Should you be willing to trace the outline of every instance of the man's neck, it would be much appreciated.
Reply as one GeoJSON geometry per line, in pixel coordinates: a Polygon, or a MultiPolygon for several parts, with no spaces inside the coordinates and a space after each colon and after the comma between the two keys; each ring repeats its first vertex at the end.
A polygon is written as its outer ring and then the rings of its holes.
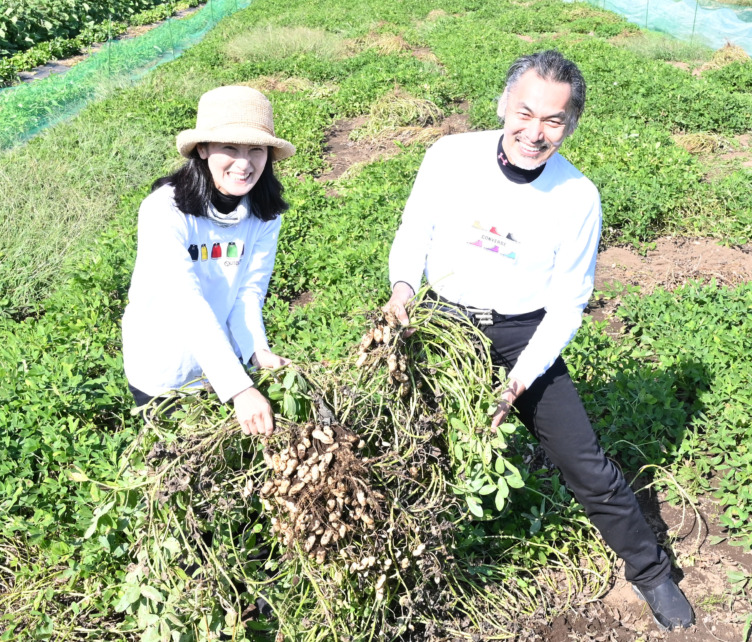
{"type": "Polygon", "coordinates": [[[502,172],[507,179],[517,184],[525,184],[530,183],[539,177],[545,168],[545,163],[534,169],[523,169],[511,163],[503,149],[503,141],[504,137],[502,133],[500,137],[497,148],[497,161],[502,172]]]}

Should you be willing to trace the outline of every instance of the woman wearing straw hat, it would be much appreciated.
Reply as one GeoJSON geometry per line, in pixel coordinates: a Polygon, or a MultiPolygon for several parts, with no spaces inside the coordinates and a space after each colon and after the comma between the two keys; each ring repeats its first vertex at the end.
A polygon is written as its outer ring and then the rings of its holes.
{"type": "Polygon", "coordinates": [[[245,434],[271,434],[273,427],[270,403],[253,385],[244,365],[249,363],[269,369],[285,365],[289,361],[269,351],[261,311],[274,263],[281,215],[288,207],[282,197],[283,187],[273,173],[273,162],[289,157],[296,151],[292,144],[274,136],[272,107],[265,95],[245,86],[226,86],[204,93],[199,102],[196,128],[181,132],[176,139],[179,152],[189,160],[177,171],[156,181],[140,208],[138,222],[138,250],[123,325],[124,366],[130,387],[138,406],[170,390],[188,386],[200,388],[207,380],[222,402],[233,400],[237,418],[245,434]]]}

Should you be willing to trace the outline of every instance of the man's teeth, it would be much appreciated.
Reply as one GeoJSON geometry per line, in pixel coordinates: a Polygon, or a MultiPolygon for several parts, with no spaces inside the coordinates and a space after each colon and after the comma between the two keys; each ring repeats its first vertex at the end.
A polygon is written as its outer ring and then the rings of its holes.
{"type": "Polygon", "coordinates": [[[531,153],[537,153],[543,150],[543,148],[541,147],[536,147],[527,145],[521,142],[520,141],[520,145],[524,151],[531,153]]]}

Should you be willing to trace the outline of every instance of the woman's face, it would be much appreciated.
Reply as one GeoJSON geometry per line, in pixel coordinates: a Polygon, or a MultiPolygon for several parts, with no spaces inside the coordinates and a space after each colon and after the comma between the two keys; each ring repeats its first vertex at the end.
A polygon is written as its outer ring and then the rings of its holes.
{"type": "Polygon", "coordinates": [[[268,147],[229,143],[200,143],[198,147],[199,156],[207,161],[216,188],[225,195],[242,196],[248,194],[259,179],[268,159],[268,147]]]}

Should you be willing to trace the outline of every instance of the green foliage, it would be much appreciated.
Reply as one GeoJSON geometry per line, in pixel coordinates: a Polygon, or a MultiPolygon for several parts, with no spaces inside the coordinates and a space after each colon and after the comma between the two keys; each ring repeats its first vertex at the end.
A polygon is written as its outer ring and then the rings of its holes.
{"type": "Polygon", "coordinates": [[[122,20],[159,5],[172,4],[163,0],[90,0],[86,2],[77,2],[73,0],[8,0],[0,17],[0,56],[6,56],[14,52],[23,51],[41,43],[56,39],[69,39],[78,36],[82,31],[113,19],[122,20]]]}
{"type": "MultiPolygon", "coordinates": [[[[136,433],[121,363],[118,326],[134,256],[135,212],[151,181],[176,166],[175,133],[194,124],[198,96],[214,86],[276,74],[334,87],[324,96],[307,88],[293,93],[271,92],[277,132],[295,144],[299,153],[277,167],[292,208],[284,217],[276,266],[264,312],[269,338],[277,352],[301,361],[335,360],[363,334],[363,315],[383,303],[388,293],[387,254],[424,150],[418,146],[402,147],[396,157],[371,164],[342,180],[322,182],[327,129],[339,119],[369,114],[373,103],[397,88],[438,105],[447,114],[467,99],[475,127],[497,127],[496,105],[507,66],[515,56],[553,45],[580,63],[588,83],[588,105],[579,129],[561,151],[601,188],[606,242],[647,240],[666,229],[716,235],[737,244],[752,238],[752,198],[746,169],[715,180],[669,137],[676,131],[715,131],[729,136],[749,128],[750,116],[746,66],[738,65],[697,77],[603,39],[628,26],[612,15],[552,0],[529,6],[504,1],[458,0],[442,3],[443,14],[428,18],[436,2],[255,0],[251,7],[219,25],[203,42],[129,89],[114,90],[75,119],[0,157],[0,181],[6,205],[0,217],[0,423],[0,496],[3,572],[11,568],[17,592],[0,598],[2,612],[16,613],[14,599],[30,607],[3,634],[11,640],[26,626],[40,640],[90,612],[104,629],[109,618],[152,632],[177,611],[172,600],[191,592],[189,579],[171,594],[135,565],[128,539],[149,517],[133,496],[125,494],[114,504],[103,502],[104,488],[90,480],[113,479],[118,473],[118,456],[136,433]],[[303,51],[238,61],[225,55],[226,43],[246,32],[269,27],[322,29],[346,41],[377,31],[398,34],[415,47],[429,47],[441,63],[425,62],[408,51],[384,55],[371,48],[341,59],[303,51]]],[[[750,412],[749,371],[751,296],[749,286],[733,289],[689,285],[676,293],[657,292],[647,297],[621,292],[627,334],[615,340],[598,324],[586,322],[566,352],[570,367],[605,449],[629,468],[650,464],[668,467],[691,492],[714,494],[723,506],[725,527],[734,542],[749,547],[750,412]]],[[[458,547],[482,551],[491,542],[508,550],[511,569],[576,557],[590,542],[586,520],[555,474],[525,471],[528,442],[517,434],[499,436],[519,453],[510,459],[508,486],[488,483],[482,465],[467,469],[468,513],[481,516],[506,500],[504,519],[488,524],[464,521],[458,547]]],[[[484,586],[512,583],[533,595],[532,583],[476,559],[458,569],[484,586]]],[[[3,104],[1,119],[37,118],[42,111],[62,111],[83,93],[70,78],[53,105],[26,104],[14,113],[3,104]]],[[[297,391],[283,382],[269,394],[291,414],[299,411],[297,391]]],[[[457,438],[452,444],[457,461],[485,456],[457,438]]],[[[215,633],[225,625],[220,607],[206,610],[205,628],[215,633]]],[[[173,560],[180,550],[168,540],[160,553],[173,560]]],[[[173,631],[194,634],[189,621],[180,618],[173,631]]],[[[212,403],[209,412],[226,417],[232,410],[212,403]]]]}
{"type": "Polygon", "coordinates": [[[749,487],[752,461],[748,446],[752,437],[752,397],[746,384],[752,374],[750,362],[738,357],[752,351],[752,286],[747,284],[731,290],[713,285],[703,287],[691,283],[674,292],[656,291],[652,296],[627,295],[619,312],[630,331],[619,343],[598,335],[596,326],[586,324],[568,350],[576,376],[581,382],[582,395],[605,448],[617,454],[633,469],[641,462],[673,467],[679,480],[700,492],[712,493],[725,509],[721,521],[737,544],[751,548],[752,538],[748,526],[752,503],[749,487]]]}
{"type": "Polygon", "coordinates": [[[121,17],[120,21],[111,19],[98,23],[89,23],[74,37],[56,37],[42,41],[28,48],[8,56],[0,57],[0,87],[11,85],[17,82],[19,72],[28,71],[52,61],[65,58],[82,53],[88,47],[96,43],[102,43],[116,38],[126,32],[129,26],[149,25],[167,18],[184,9],[198,5],[198,0],[184,0],[177,2],[171,1],[134,14],[121,17]]]}
{"type": "Polygon", "coordinates": [[[665,131],[653,126],[646,126],[638,121],[617,118],[609,119],[585,116],[564,154],[579,169],[594,182],[600,190],[604,215],[603,228],[606,242],[620,241],[633,242],[650,238],[660,234],[682,209],[687,193],[699,188],[702,177],[701,171],[693,157],[687,152],[673,143],[665,131]],[[600,143],[608,139],[607,151],[600,143]]]}
{"type": "Polygon", "coordinates": [[[711,69],[704,72],[702,76],[723,87],[741,92],[752,93],[752,61],[737,61],[716,69],[711,69]]]}

